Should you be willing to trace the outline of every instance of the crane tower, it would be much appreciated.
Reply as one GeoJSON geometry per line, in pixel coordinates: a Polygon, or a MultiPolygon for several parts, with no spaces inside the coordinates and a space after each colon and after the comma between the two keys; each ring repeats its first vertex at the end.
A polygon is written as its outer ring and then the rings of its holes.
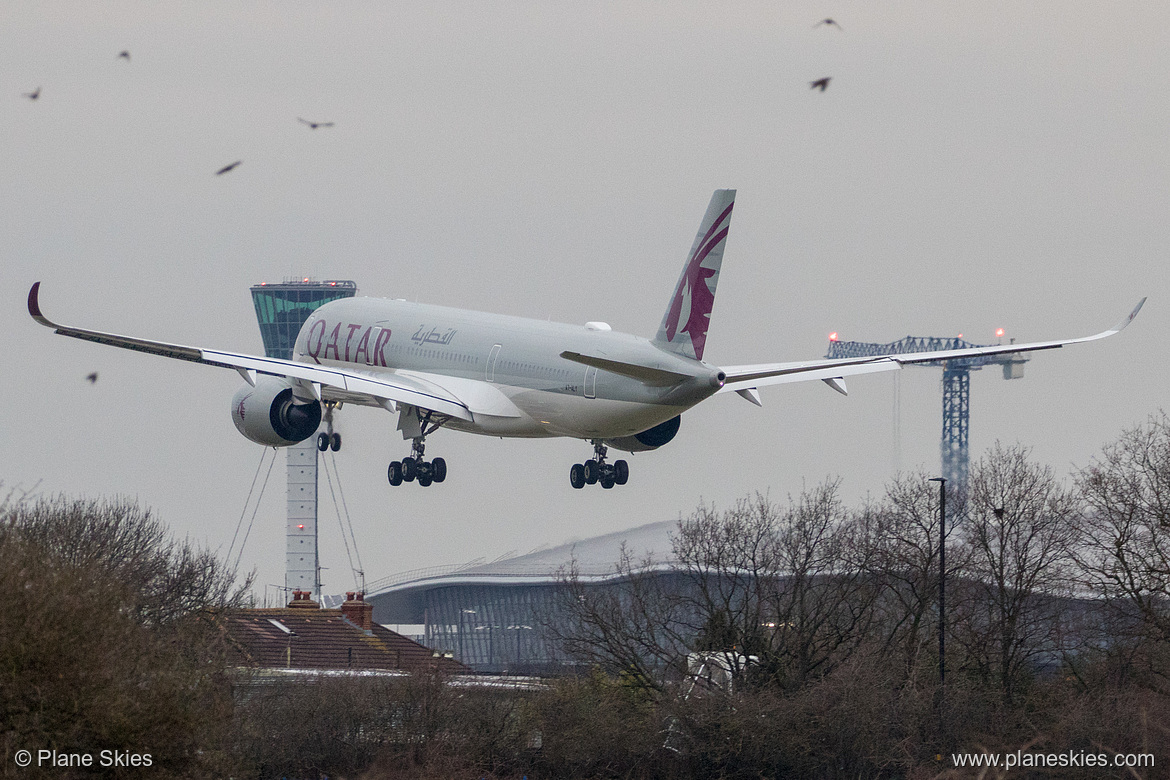
{"type": "MultiPolygon", "coordinates": [[[[965,492],[969,464],[970,372],[991,364],[1002,365],[1004,379],[1017,379],[1023,376],[1024,363],[1029,359],[1018,354],[998,355],[947,360],[913,365],[917,366],[943,368],[942,399],[943,422],[940,446],[942,476],[958,491],[965,492]]],[[[876,343],[838,340],[833,333],[826,358],[852,358],[974,348],[994,345],[978,345],[963,340],[961,336],[945,338],[908,336],[898,341],[889,343],[876,343]]]]}

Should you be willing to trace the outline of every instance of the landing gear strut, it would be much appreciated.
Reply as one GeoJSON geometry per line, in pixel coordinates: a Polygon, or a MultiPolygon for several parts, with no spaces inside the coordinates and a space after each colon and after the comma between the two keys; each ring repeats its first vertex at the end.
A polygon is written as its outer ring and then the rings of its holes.
{"type": "Polygon", "coordinates": [[[318,433],[317,446],[319,451],[324,452],[328,449],[332,449],[333,452],[338,452],[341,447],[341,437],[339,433],[335,433],[333,429],[333,414],[336,404],[332,403],[325,403],[324,421],[326,424],[327,432],[318,433]]]}
{"type": "Polygon", "coordinates": [[[428,411],[422,417],[421,435],[413,437],[411,455],[401,461],[394,461],[389,464],[387,475],[389,483],[394,487],[406,482],[417,481],[420,486],[427,487],[434,483],[440,483],[445,480],[447,473],[447,464],[441,456],[428,461],[424,457],[426,436],[438,429],[446,419],[435,424],[430,422],[432,413],[428,411]]]}
{"type": "Polygon", "coordinates": [[[629,476],[629,470],[628,463],[624,460],[618,460],[611,464],[606,463],[607,447],[599,440],[594,440],[595,457],[582,464],[574,464],[570,470],[570,482],[573,488],[580,489],[586,485],[600,483],[604,489],[611,489],[616,485],[623,485],[627,483],[629,476]]]}

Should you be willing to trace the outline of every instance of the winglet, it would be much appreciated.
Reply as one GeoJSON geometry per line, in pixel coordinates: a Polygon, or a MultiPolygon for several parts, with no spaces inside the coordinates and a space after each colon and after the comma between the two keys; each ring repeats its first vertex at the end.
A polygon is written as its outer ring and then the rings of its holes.
{"type": "Polygon", "coordinates": [[[39,304],[39,292],[40,282],[36,281],[30,288],[28,299],[28,309],[30,314],[38,323],[48,327],[57,328],[58,326],[46,318],[42,313],[39,304]]]}
{"type": "Polygon", "coordinates": [[[1145,296],[1138,303],[1129,315],[1114,328],[1114,332],[1119,332],[1127,326],[1134,320],[1142,308],[1147,299],[1145,296]]]}

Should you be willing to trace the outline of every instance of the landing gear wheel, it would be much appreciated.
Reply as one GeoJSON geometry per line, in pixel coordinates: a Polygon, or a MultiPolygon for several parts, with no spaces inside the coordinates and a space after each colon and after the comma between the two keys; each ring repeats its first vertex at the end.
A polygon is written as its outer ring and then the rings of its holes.
{"type": "Polygon", "coordinates": [[[318,450],[323,452],[328,449],[330,442],[329,434],[325,433],[320,433],[317,438],[317,446],[318,450]]]}
{"type": "Polygon", "coordinates": [[[436,483],[441,483],[445,480],[447,473],[447,466],[445,461],[441,456],[433,460],[431,464],[433,481],[436,483]]]}
{"type": "Polygon", "coordinates": [[[428,474],[420,474],[417,479],[418,484],[423,487],[427,487],[431,485],[433,478],[431,474],[427,473],[428,474]]]}
{"type": "Polygon", "coordinates": [[[613,470],[614,482],[618,485],[624,485],[628,482],[629,474],[629,467],[627,461],[623,460],[616,460],[613,465],[613,470]]]}
{"type": "Polygon", "coordinates": [[[571,486],[575,489],[580,489],[584,487],[586,483],[585,472],[585,466],[582,464],[574,464],[570,470],[570,480],[571,486]]]}
{"type": "MultiPolygon", "coordinates": [[[[333,433],[329,438],[329,447],[334,452],[338,452],[341,447],[341,437],[339,433],[333,433]]],[[[318,446],[320,447],[320,442],[318,446]]]]}
{"type": "Polygon", "coordinates": [[[403,480],[409,482],[413,481],[418,473],[417,464],[414,458],[407,457],[401,462],[402,470],[402,476],[403,480]]]}
{"type": "Polygon", "coordinates": [[[402,463],[398,461],[394,461],[389,464],[388,471],[388,480],[391,486],[398,486],[402,483],[403,479],[402,463]]]}
{"type": "Polygon", "coordinates": [[[600,465],[596,460],[590,459],[583,464],[584,476],[586,484],[596,484],[600,477],[600,465]]]}
{"type": "Polygon", "coordinates": [[[613,475],[607,473],[600,477],[599,481],[604,489],[612,489],[615,484],[615,480],[613,475]]]}

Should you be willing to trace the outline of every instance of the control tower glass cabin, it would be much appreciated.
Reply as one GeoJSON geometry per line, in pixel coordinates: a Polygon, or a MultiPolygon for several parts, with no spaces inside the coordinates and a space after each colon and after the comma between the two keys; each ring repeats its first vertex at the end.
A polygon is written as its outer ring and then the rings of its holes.
{"type": "Polygon", "coordinates": [[[291,359],[293,346],[300,329],[311,313],[325,303],[338,299],[354,297],[357,291],[356,283],[352,281],[330,280],[319,282],[307,278],[300,281],[287,281],[280,283],[262,283],[252,287],[251,292],[267,358],[291,359]]]}

